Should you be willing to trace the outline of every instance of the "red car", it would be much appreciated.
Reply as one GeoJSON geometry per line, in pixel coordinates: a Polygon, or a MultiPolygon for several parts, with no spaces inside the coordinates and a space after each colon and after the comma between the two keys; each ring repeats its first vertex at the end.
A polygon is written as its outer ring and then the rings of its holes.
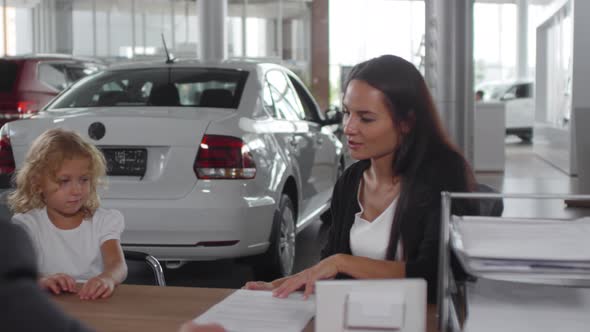
{"type": "Polygon", "coordinates": [[[37,112],[59,93],[81,78],[101,70],[105,66],[100,62],[96,60],[65,55],[32,55],[28,56],[21,56],[0,58],[0,126],[9,121],[26,118],[37,112]]]}

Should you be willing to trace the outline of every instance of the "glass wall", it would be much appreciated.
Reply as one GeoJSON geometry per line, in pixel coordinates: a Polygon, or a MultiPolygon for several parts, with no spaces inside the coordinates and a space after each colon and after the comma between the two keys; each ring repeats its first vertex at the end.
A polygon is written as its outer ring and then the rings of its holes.
{"type": "Polygon", "coordinates": [[[423,71],[424,59],[425,9],[424,0],[373,0],[369,1],[347,0],[332,0],[330,4],[330,61],[331,103],[339,105],[341,96],[341,85],[352,65],[376,56],[387,54],[392,54],[400,56],[416,65],[419,69],[423,71]]]}
{"type": "Polygon", "coordinates": [[[75,0],[73,4],[72,18],[73,34],[73,54],[111,58],[141,58],[147,56],[164,56],[162,35],[166,41],[168,47],[177,57],[196,57],[197,32],[197,9],[194,1],[129,0],[107,1],[85,0],[75,0]]]}
{"type": "MultiPolygon", "coordinates": [[[[170,49],[178,56],[195,58],[198,42],[198,0],[24,0],[7,2],[6,14],[7,20],[5,25],[0,9],[0,52],[12,55],[34,52],[56,53],[56,40],[65,40],[72,54],[108,58],[134,58],[163,54],[161,35],[163,34],[170,49]],[[55,21],[65,21],[64,25],[55,21]],[[70,28],[65,31],[64,26],[70,28]]],[[[311,0],[228,0],[228,17],[227,21],[228,53],[230,57],[248,57],[272,59],[307,64],[309,60],[311,0]]]]}
{"type": "MultiPolygon", "coordinates": [[[[517,6],[513,3],[491,3],[475,2],[474,7],[474,59],[475,63],[474,82],[476,86],[482,82],[514,80],[516,78],[517,40],[516,42],[518,28],[517,23],[517,6]]],[[[534,77],[536,40],[535,33],[544,9],[543,5],[528,5],[528,70],[529,76],[534,77]]]]}
{"type": "Polygon", "coordinates": [[[309,82],[310,72],[310,50],[311,38],[310,34],[311,20],[311,1],[307,0],[230,0],[228,7],[228,57],[263,58],[270,61],[281,62],[296,72],[304,81],[309,82]]]}
{"type": "MultiPolygon", "coordinates": [[[[169,50],[177,57],[196,57],[199,41],[198,0],[7,0],[6,16],[0,1],[0,55],[16,55],[28,53],[70,53],[76,55],[102,58],[108,61],[129,60],[165,56],[161,35],[165,38],[169,50]],[[8,17],[4,24],[4,16],[8,17]]],[[[229,58],[241,57],[258,58],[285,64],[300,75],[304,81],[309,82],[310,75],[311,15],[311,0],[228,0],[227,34],[229,58]]]]}
{"type": "Polygon", "coordinates": [[[23,54],[32,52],[33,47],[32,40],[33,26],[32,22],[33,20],[32,13],[30,9],[37,2],[27,1],[7,1],[7,6],[3,7],[0,2],[0,56],[23,54]]]}
{"type": "Polygon", "coordinates": [[[555,16],[546,29],[547,44],[546,53],[547,75],[545,91],[547,92],[545,97],[546,101],[546,116],[541,121],[550,124],[555,127],[568,127],[571,119],[571,106],[572,72],[573,31],[572,12],[570,7],[566,7],[555,16]]]}

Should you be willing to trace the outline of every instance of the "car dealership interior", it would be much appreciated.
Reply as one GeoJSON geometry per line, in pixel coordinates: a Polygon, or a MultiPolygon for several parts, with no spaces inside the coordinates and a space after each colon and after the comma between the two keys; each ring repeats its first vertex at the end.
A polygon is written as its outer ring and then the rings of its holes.
{"type": "MultiPolygon", "coordinates": [[[[577,0],[0,0],[0,223],[22,224],[20,216],[38,212],[55,227],[45,231],[23,226],[33,245],[27,244],[32,278],[44,294],[32,310],[51,308],[95,331],[450,331],[587,331],[590,323],[590,97],[590,1],[577,0]],[[72,133],[99,154],[102,168],[90,167],[77,182],[61,171],[80,154],[55,151],[43,158],[42,139],[54,131],[72,133]],[[85,278],[50,266],[46,258],[62,252],[41,242],[56,238],[72,256],[59,258],[71,265],[85,258],[85,251],[65,243],[74,237],[91,247],[76,231],[87,221],[100,240],[92,260],[103,273],[85,278]],[[95,223],[102,210],[122,215],[121,230],[105,230],[95,223]],[[59,193],[69,190],[62,206],[79,204],[73,213],[51,206],[59,193]],[[465,167],[437,154],[438,145],[454,151],[465,167]],[[386,110],[388,129],[380,132],[378,108],[386,110]],[[360,254],[359,241],[368,248],[380,246],[377,256],[360,254]],[[378,93],[373,105],[353,92],[378,93]],[[95,292],[97,300],[84,298],[96,277],[95,292]],[[420,189],[433,181],[434,199],[420,189]],[[75,227],[54,221],[78,219],[75,227]],[[36,159],[50,160],[42,167],[33,166],[36,159]],[[385,183],[376,165],[388,170],[385,183]],[[371,228],[384,218],[388,228],[371,228]],[[86,200],[96,196],[95,205],[87,209],[86,200]],[[399,66],[390,75],[388,60],[399,66]],[[468,179],[456,186],[454,177],[468,179]],[[125,268],[114,268],[117,258],[125,268]],[[52,180],[56,190],[47,191],[52,180]]],[[[0,322],[26,327],[20,317],[0,308],[0,322]]],[[[51,332],[64,330],[32,311],[51,332]]],[[[0,270],[3,283],[21,272],[0,270]]]]}

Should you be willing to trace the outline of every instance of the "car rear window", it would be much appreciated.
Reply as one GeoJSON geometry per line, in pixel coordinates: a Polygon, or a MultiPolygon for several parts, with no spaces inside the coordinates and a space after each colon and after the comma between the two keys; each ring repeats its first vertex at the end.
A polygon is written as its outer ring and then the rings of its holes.
{"type": "Polygon", "coordinates": [[[0,92],[9,92],[13,91],[13,88],[17,79],[19,66],[16,62],[0,60],[0,92]]]}
{"type": "Polygon", "coordinates": [[[155,106],[233,108],[238,107],[248,72],[240,70],[207,68],[177,67],[173,68],[158,68],[105,71],[84,79],[60,96],[49,106],[47,110],[56,109],[86,107],[138,107],[155,106]]]}

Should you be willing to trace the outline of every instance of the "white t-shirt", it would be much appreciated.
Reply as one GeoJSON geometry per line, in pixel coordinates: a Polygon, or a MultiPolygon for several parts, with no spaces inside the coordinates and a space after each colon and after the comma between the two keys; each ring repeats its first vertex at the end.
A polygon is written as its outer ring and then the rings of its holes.
{"type": "MultiPolygon", "coordinates": [[[[382,260],[386,260],[387,251],[393,222],[393,218],[397,202],[396,197],[387,208],[376,218],[371,222],[361,217],[364,209],[360,201],[358,203],[362,211],[355,214],[355,220],[350,232],[350,245],[351,251],[354,256],[359,256],[382,260]]],[[[401,237],[398,243],[395,258],[395,260],[401,260],[402,254],[401,237]]]]}
{"type": "Polygon", "coordinates": [[[112,239],[120,240],[124,227],[124,217],[118,210],[97,209],[91,219],[85,218],[77,228],[66,230],[58,229],[49,219],[46,208],[30,210],[25,213],[15,214],[12,219],[14,223],[20,225],[26,230],[34,244],[37,257],[39,271],[41,275],[49,275],[57,273],[65,273],[77,280],[87,280],[102,273],[104,267],[100,247],[103,242],[112,239]]]}

